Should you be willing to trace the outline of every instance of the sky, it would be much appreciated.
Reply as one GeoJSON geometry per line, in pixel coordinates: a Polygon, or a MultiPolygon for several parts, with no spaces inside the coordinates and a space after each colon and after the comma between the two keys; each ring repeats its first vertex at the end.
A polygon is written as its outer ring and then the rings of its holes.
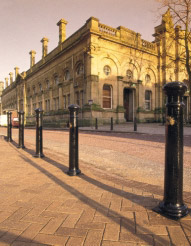
{"type": "Polygon", "coordinates": [[[57,24],[59,20],[63,18],[68,21],[66,28],[66,39],[70,36],[82,26],[85,24],[86,20],[93,16],[99,19],[100,23],[108,25],[114,28],[119,26],[123,26],[141,34],[143,39],[151,42],[155,39],[151,36],[154,32],[154,27],[160,24],[161,20],[158,16],[157,12],[158,6],[156,0],[0,0],[0,81],[5,81],[5,77],[9,77],[9,73],[13,71],[13,78],[15,81],[15,67],[19,67],[19,72],[27,71],[30,67],[30,58],[29,51],[34,50],[37,52],[35,60],[36,63],[41,59],[42,53],[42,43],[40,42],[43,37],[47,37],[49,39],[48,48],[48,53],[58,45],[59,35],[57,24]]]}

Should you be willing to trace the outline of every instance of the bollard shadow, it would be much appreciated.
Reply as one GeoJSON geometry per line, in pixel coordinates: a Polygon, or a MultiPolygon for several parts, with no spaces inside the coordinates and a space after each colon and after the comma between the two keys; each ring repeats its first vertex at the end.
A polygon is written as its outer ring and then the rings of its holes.
{"type": "MultiPolygon", "coordinates": [[[[51,173],[47,170],[36,163],[32,160],[21,154],[21,158],[26,162],[37,169],[42,173],[45,175],[55,183],[60,186],[71,194],[75,196],[77,199],[86,204],[100,213],[101,213],[104,217],[107,212],[109,208],[105,206],[94,200],[70,185],[69,185],[65,182],[51,173]]],[[[121,225],[125,228],[127,232],[136,236],[138,240],[147,244],[151,245],[151,240],[154,246],[154,242],[152,236],[150,236],[154,233],[147,228],[142,225],[139,225],[139,229],[141,232],[141,234],[136,233],[136,223],[130,219],[126,217],[124,217],[119,213],[111,209],[110,210],[110,220],[117,224],[121,225]]],[[[157,235],[157,242],[161,244],[162,245],[168,245],[168,241],[164,238],[161,237],[157,235]]],[[[114,188],[114,190],[106,186],[107,189],[118,194],[117,189],[114,188]]],[[[135,195],[138,199],[139,195],[135,195]]]]}
{"type": "Polygon", "coordinates": [[[2,245],[12,245],[19,246],[34,245],[32,244],[39,245],[47,246],[50,244],[43,244],[40,242],[36,240],[22,236],[22,232],[21,235],[15,234],[9,231],[6,230],[8,229],[2,230],[4,229],[0,230],[0,245],[2,242],[2,245]]]}

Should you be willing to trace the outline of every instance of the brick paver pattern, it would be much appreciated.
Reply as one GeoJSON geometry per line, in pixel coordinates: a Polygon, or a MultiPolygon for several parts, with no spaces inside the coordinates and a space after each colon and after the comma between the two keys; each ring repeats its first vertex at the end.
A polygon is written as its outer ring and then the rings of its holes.
{"type": "MultiPolygon", "coordinates": [[[[170,220],[152,211],[163,198],[163,191],[160,187],[153,185],[128,179],[124,180],[109,174],[103,170],[98,170],[93,167],[86,168],[86,163],[79,162],[83,174],[76,177],[71,177],[66,174],[68,167],[68,156],[63,154],[62,158],[49,150],[44,151],[46,157],[42,159],[32,157],[29,144],[26,150],[18,149],[15,143],[9,143],[5,141],[4,136],[1,135],[0,142],[1,157],[0,164],[0,245],[25,246],[55,245],[66,246],[136,246],[145,245],[164,246],[169,245],[184,246],[191,245],[191,214],[178,221],[170,220]]],[[[191,192],[185,192],[184,197],[185,202],[190,208],[191,202],[191,192]]]]}

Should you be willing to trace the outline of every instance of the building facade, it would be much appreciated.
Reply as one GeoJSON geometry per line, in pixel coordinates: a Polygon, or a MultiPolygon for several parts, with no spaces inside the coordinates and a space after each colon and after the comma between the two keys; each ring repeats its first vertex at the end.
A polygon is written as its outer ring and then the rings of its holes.
{"type": "MultiPolygon", "coordinates": [[[[89,18],[83,26],[67,39],[65,33],[67,21],[62,18],[57,24],[59,28],[59,39],[58,46],[48,54],[48,38],[45,37],[41,40],[42,44],[42,59],[37,63],[35,63],[35,50],[30,50],[30,67],[28,71],[20,73],[18,67],[15,68],[15,79],[13,82],[13,73],[9,73],[11,79],[5,78],[6,87],[3,91],[2,96],[2,107],[4,112],[11,110],[24,110],[27,124],[32,124],[35,120],[35,108],[42,108],[44,111],[44,121],[48,124],[52,122],[62,125],[68,117],[68,106],[71,104],[78,104],[80,108],[79,118],[85,120],[98,118],[104,121],[112,117],[116,122],[133,121],[135,117],[141,122],[155,121],[157,122],[161,121],[165,104],[165,97],[162,89],[165,83],[177,80],[187,82],[187,76],[185,66],[185,58],[182,54],[182,49],[180,44],[175,37],[181,34],[182,30],[178,25],[174,30],[172,23],[172,19],[169,10],[163,15],[161,25],[155,27],[154,42],[149,42],[142,39],[140,34],[121,26],[114,28],[101,23],[98,19],[93,17],[89,18]]],[[[185,108],[186,118],[189,114],[189,98],[188,91],[184,98],[186,106],[185,108]]]]}

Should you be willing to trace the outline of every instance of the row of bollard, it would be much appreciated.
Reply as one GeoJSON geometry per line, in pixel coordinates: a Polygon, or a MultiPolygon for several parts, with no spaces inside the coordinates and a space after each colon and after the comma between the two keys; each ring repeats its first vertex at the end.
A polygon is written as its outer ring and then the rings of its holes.
{"type": "MultiPolygon", "coordinates": [[[[133,123],[134,127],[134,131],[137,131],[137,120],[135,116],[134,121],[134,125],[133,123]]],[[[110,130],[113,131],[113,117],[111,117],[110,126],[110,130]]],[[[98,120],[99,119],[95,118],[95,129],[98,130],[98,120]]]]}
{"type": "MultiPolygon", "coordinates": [[[[163,200],[158,207],[153,210],[170,218],[175,219],[180,219],[188,214],[188,208],[183,201],[183,109],[184,105],[183,100],[183,96],[187,89],[186,85],[180,82],[172,82],[164,85],[164,90],[167,96],[168,101],[166,105],[167,109],[166,112],[166,139],[165,162],[164,189],[164,196],[163,200]]],[[[68,175],[72,176],[79,175],[81,172],[79,168],[78,157],[78,117],[79,105],[69,105],[70,116],[69,127],[70,131],[69,138],[69,166],[68,175]]],[[[43,111],[39,109],[36,109],[36,153],[35,157],[44,157],[42,145],[42,117],[43,111]]],[[[24,112],[19,112],[19,147],[24,148],[24,112]]],[[[12,141],[11,132],[11,114],[9,111],[8,116],[7,141],[12,141]]],[[[111,131],[113,128],[113,120],[111,120],[111,131]]],[[[135,119],[134,127],[136,131],[136,117],[135,119]]],[[[98,127],[96,119],[96,128],[98,127]]]]}

